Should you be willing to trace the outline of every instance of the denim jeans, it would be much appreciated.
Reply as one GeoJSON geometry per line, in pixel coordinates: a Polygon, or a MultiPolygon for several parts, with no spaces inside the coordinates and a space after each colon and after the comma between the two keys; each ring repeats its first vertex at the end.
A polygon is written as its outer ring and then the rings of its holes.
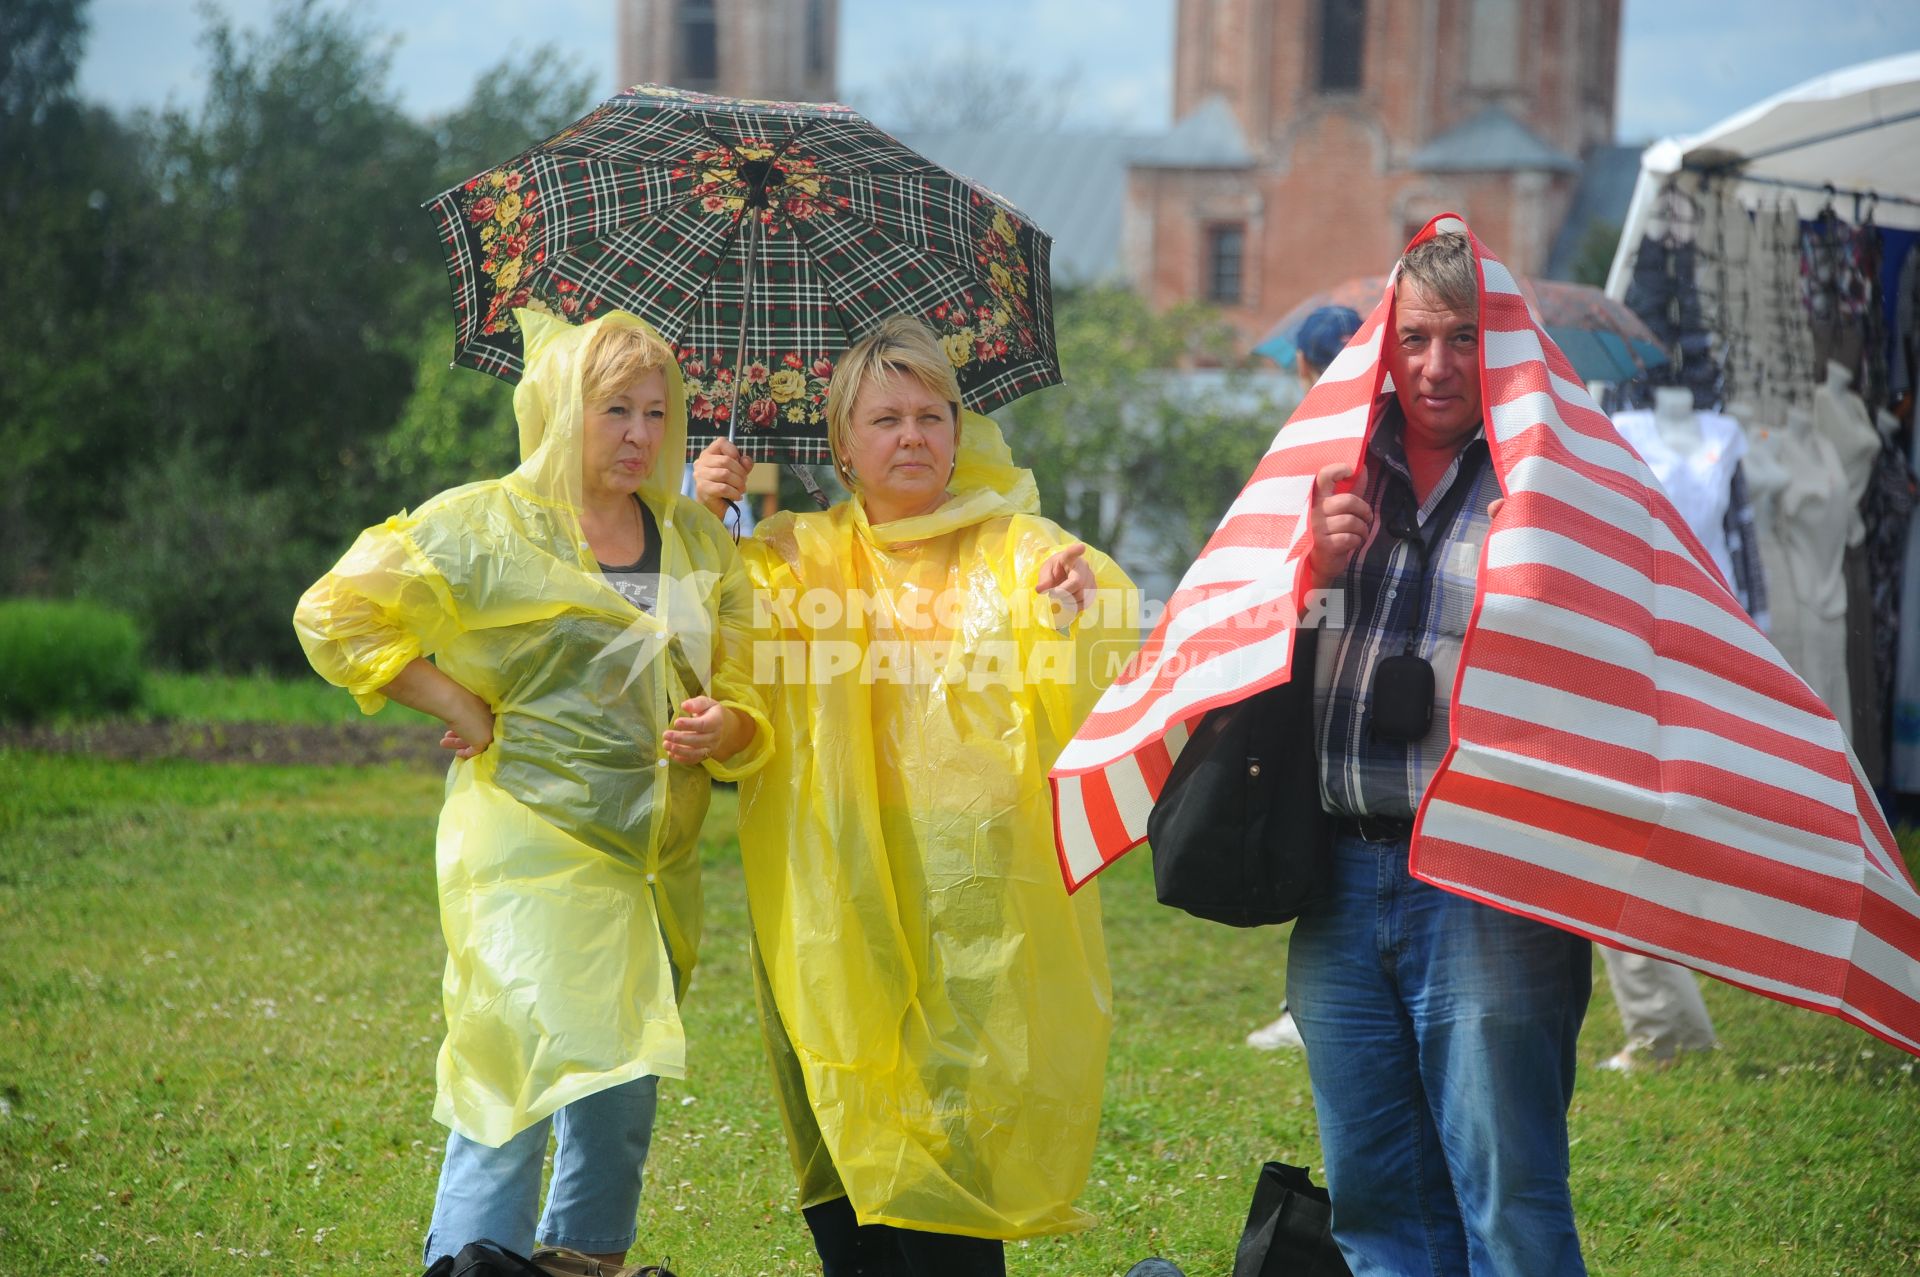
{"type": "Polygon", "coordinates": [[[1432,887],[1409,876],[1407,841],[1372,843],[1347,834],[1335,840],[1329,891],[1296,921],[1288,952],[1287,997],[1306,1047],[1333,1211],[1334,1233],[1355,1277],[1471,1274],[1475,1277],[1566,1277],[1584,1273],[1570,1200],[1567,1112],[1573,1090],[1576,1041],[1592,987],[1588,941],[1432,887]]]}
{"type": "Polygon", "coordinates": [[[575,1101],[494,1149],[450,1131],[423,1261],[427,1265],[475,1240],[491,1240],[523,1255],[531,1254],[537,1240],[592,1254],[623,1253],[635,1242],[637,1210],[656,1109],[658,1078],[647,1075],[575,1101]],[[553,1173],[544,1214],[534,1223],[550,1124],[557,1138],[553,1173]]]}

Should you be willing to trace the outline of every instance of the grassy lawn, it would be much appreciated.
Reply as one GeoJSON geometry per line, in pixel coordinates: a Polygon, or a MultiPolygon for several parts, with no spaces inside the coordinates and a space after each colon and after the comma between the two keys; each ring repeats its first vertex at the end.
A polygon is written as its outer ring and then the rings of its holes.
{"type": "MultiPolygon", "coordinates": [[[[193,723],[270,723],[323,724],[368,721],[351,697],[318,677],[284,680],[262,673],[250,675],[190,674],[156,671],[147,673],[142,699],[142,717],[193,723]]],[[[398,726],[427,724],[427,717],[390,701],[371,721],[398,726]]]]}
{"type": "MultiPolygon", "coordinates": [[[[441,950],[432,901],[431,841],[440,781],[421,770],[138,765],[0,752],[0,1273],[398,1273],[414,1271],[443,1133],[429,1120],[441,950]]],[[[1848,1026],[1709,982],[1706,992],[1726,1048],[1669,1073],[1625,1078],[1584,1069],[1575,1105],[1574,1190],[1590,1261],[1597,1274],[1898,1274],[1920,1270],[1920,1211],[1911,1204],[1919,1166],[1920,1094],[1911,1059],[1848,1026]]],[[[1146,856],[1134,855],[1103,879],[1119,1014],[1097,1162],[1085,1203],[1101,1220],[1091,1233],[1014,1249],[1015,1274],[1118,1275],[1137,1257],[1163,1252],[1196,1277],[1224,1277],[1261,1160],[1319,1161],[1303,1060],[1247,1050],[1240,1038],[1274,1012],[1285,953],[1278,932],[1235,933],[1156,906],[1146,856]]],[[[815,1271],[771,1105],[746,971],[744,895],[732,842],[732,795],[719,793],[707,833],[708,943],[687,1012],[693,1079],[667,1085],[642,1210],[642,1249],[691,1276],[815,1271]]],[[[1596,995],[1581,1051],[1588,1067],[1618,1046],[1618,1026],[1596,962],[1596,995]]]]}

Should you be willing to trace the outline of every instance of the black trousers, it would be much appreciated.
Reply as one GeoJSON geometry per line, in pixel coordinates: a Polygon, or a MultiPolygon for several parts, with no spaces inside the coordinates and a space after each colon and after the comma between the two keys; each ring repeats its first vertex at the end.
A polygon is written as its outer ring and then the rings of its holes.
{"type": "Polygon", "coordinates": [[[904,1229],[883,1225],[859,1225],[848,1198],[842,1197],[802,1211],[823,1266],[824,1277],[1005,1277],[1004,1243],[1000,1241],[904,1229]]]}

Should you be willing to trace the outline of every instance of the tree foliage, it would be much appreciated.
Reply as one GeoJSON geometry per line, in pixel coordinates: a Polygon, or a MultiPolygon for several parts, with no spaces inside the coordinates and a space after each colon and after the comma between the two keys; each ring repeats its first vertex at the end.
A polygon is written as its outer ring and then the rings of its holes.
{"type": "MultiPolygon", "coordinates": [[[[14,0],[0,9],[0,127],[10,180],[0,186],[11,239],[8,342],[0,343],[0,438],[10,481],[0,489],[0,595],[86,593],[136,614],[157,659],[186,666],[300,666],[288,619],[296,596],[362,528],[447,486],[506,471],[517,457],[509,389],[491,377],[450,366],[452,325],[437,232],[421,201],[559,131],[591,105],[589,77],[546,48],[520,53],[481,74],[466,104],[431,122],[407,116],[391,83],[388,39],[345,4],[283,0],[259,30],[241,30],[211,7],[204,18],[205,100],[157,114],[120,118],[77,99],[73,82],[87,28],[85,0],[14,0]]],[[[1005,415],[1016,454],[1038,472],[1046,509],[1093,542],[1174,574],[1196,553],[1278,425],[1277,410],[1254,394],[1220,318],[1197,308],[1157,316],[1129,293],[1101,290],[1060,298],[1056,319],[1067,384],[1015,404],[1005,415]],[[1213,369],[1204,384],[1166,371],[1195,364],[1213,369]]],[[[1050,86],[964,58],[914,81],[914,100],[939,102],[939,123],[1046,125],[1064,117],[1069,81],[1050,86]]]]}
{"type": "Polygon", "coordinates": [[[1290,383],[1254,377],[1242,362],[1237,335],[1216,310],[1193,304],[1156,315],[1138,296],[1118,288],[1064,294],[1056,304],[1055,323],[1064,383],[1012,404],[1001,413],[1015,455],[1034,470],[1045,510],[1078,535],[1103,548],[1126,548],[1135,563],[1176,577],[1195,558],[1293,406],[1290,383]]]}
{"type": "Polygon", "coordinates": [[[509,388],[477,372],[449,370],[452,326],[435,226],[418,205],[440,189],[557,131],[589,106],[588,76],[546,48],[518,55],[485,72],[462,108],[424,124],[404,114],[391,81],[388,39],[342,6],[284,0],[258,30],[242,30],[209,7],[202,36],[206,98],[190,107],[122,120],[75,100],[73,81],[87,26],[84,0],[17,0],[0,8],[0,125],[11,180],[0,187],[12,241],[31,248],[11,260],[9,342],[0,345],[0,438],[11,480],[0,493],[0,593],[95,591],[137,611],[159,659],[183,664],[292,665],[300,659],[287,622],[296,588],[318,574],[359,527],[432,494],[417,486],[504,470],[514,457],[509,388]]]}

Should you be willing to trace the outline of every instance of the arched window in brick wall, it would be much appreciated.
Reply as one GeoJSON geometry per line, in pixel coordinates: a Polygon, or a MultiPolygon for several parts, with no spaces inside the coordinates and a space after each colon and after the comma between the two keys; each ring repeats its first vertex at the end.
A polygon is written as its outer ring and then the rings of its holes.
{"type": "Polygon", "coordinates": [[[681,73],[688,88],[711,89],[718,80],[718,25],[715,7],[716,0],[680,0],[678,11],[679,38],[681,55],[681,73]]]}
{"type": "Polygon", "coordinates": [[[1364,47],[1365,0],[1321,0],[1318,7],[1319,27],[1318,89],[1322,93],[1355,92],[1361,88],[1364,47]]]}
{"type": "Polygon", "coordinates": [[[1512,90],[1520,86],[1520,56],[1524,17],[1519,0],[1471,0],[1467,57],[1468,83],[1474,89],[1490,91],[1512,90]]]}
{"type": "Polygon", "coordinates": [[[806,52],[807,74],[811,77],[817,77],[825,74],[828,66],[827,0],[808,0],[806,11],[806,52]]]}

